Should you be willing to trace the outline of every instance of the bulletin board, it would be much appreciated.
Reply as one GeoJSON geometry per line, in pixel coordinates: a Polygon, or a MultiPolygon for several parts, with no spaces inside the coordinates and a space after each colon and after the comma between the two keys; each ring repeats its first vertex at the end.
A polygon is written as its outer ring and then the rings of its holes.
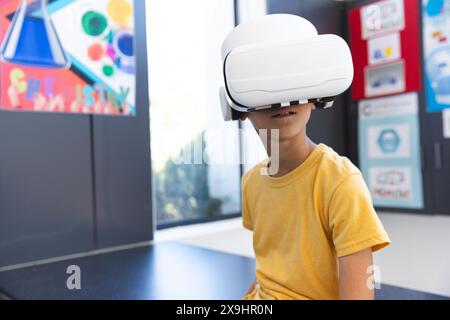
{"type": "MultiPolygon", "coordinates": [[[[422,0],[423,34],[424,55],[426,96],[426,101],[427,111],[431,112],[440,111],[450,107],[450,0],[422,0]]],[[[444,128],[445,130],[448,117],[446,112],[444,115],[444,128]]],[[[444,131],[444,136],[449,136],[448,131],[444,131]]]]}
{"type": "Polygon", "coordinates": [[[419,142],[418,93],[407,93],[406,94],[360,101],[358,105],[359,117],[359,148],[360,167],[372,196],[374,205],[384,207],[422,209],[424,205],[423,200],[423,190],[421,168],[421,160],[419,142]]]}
{"type": "Polygon", "coordinates": [[[417,1],[403,0],[384,0],[374,2],[368,5],[357,7],[349,11],[350,43],[353,57],[355,74],[352,89],[352,100],[358,100],[421,90],[420,52],[419,41],[419,6],[417,1]]]}
{"type": "Polygon", "coordinates": [[[25,1],[26,8],[17,0],[1,0],[0,8],[0,110],[16,111],[114,115],[135,116],[136,75],[134,32],[134,9],[133,0],[51,0],[43,7],[47,1],[25,1]]]}

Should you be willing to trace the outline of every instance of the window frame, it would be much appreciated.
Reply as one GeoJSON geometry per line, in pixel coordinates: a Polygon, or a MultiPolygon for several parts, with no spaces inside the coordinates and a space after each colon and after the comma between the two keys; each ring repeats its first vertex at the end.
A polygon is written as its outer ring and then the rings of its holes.
{"type": "MultiPolygon", "coordinates": [[[[154,188],[152,188],[152,192],[151,196],[152,200],[152,211],[154,230],[155,231],[167,229],[181,226],[185,226],[199,224],[224,220],[237,218],[242,216],[242,211],[235,212],[224,214],[220,214],[216,216],[212,217],[184,219],[178,221],[168,222],[158,222],[155,203],[157,203],[153,193],[154,188]]],[[[239,14],[238,9],[240,0],[233,0],[234,22],[234,26],[237,26],[239,19],[239,14]]],[[[240,158],[242,159],[243,146],[243,142],[241,133],[242,125],[241,121],[238,121],[239,137],[239,150],[240,158]]],[[[239,166],[240,176],[241,180],[244,172],[244,166],[241,160],[239,166]]],[[[242,194],[242,186],[239,182],[239,194],[242,194]]],[[[150,129],[150,135],[152,131],[151,123],[149,123],[150,129]]],[[[151,100],[150,98],[149,108],[151,108],[151,100]]],[[[150,154],[152,153],[151,146],[150,142],[150,154]]],[[[152,175],[152,185],[153,183],[153,173],[152,175]]],[[[151,162],[150,164],[151,168],[152,166],[151,162]]],[[[151,85],[149,82],[149,86],[151,85]]]]}

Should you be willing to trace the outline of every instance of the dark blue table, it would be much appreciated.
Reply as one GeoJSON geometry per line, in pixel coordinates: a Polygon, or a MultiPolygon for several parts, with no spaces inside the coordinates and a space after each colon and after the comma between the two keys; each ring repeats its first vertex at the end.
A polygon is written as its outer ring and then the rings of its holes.
{"type": "MultiPolygon", "coordinates": [[[[241,299],[254,279],[254,260],[249,258],[172,242],[168,242],[150,246],[119,251],[4,272],[0,273],[0,292],[3,292],[3,298],[8,297],[12,299],[181,299],[241,299]],[[81,270],[81,290],[68,290],[65,282],[69,276],[66,272],[68,265],[78,265],[81,270]]],[[[382,284],[382,289],[376,291],[376,299],[447,299],[443,297],[382,284]]]]}

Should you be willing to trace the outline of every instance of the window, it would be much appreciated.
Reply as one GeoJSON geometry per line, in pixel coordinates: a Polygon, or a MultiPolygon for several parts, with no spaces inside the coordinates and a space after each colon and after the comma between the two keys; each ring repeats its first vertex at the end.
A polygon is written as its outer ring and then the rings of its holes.
{"type": "Polygon", "coordinates": [[[197,220],[208,220],[240,213],[240,188],[241,168],[239,164],[239,145],[238,124],[234,122],[225,123],[222,119],[218,91],[223,82],[221,72],[222,65],[220,51],[222,41],[234,26],[234,0],[213,1],[209,0],[151,0],[146,1],[149,69],[150,119],[153,183],[153,200],[157,226],[162,227],[197,220]]]}

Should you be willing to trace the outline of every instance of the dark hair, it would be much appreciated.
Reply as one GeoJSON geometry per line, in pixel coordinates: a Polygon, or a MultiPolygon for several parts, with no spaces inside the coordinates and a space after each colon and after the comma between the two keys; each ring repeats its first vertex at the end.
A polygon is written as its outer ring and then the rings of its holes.
{"type": "Polygon", "coordinates": [[[242,118],[244,114],[244,112],[242,112],[235,110],[232,108],[231,107],[232,116],[232,120],[242,120],[242,118]]]}

